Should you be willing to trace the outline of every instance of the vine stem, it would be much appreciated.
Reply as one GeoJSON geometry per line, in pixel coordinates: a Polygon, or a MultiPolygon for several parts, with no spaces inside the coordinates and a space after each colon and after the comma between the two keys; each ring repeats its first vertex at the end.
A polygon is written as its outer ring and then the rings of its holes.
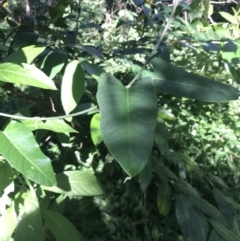
{"type": "Polygon", "coordinates": [[[147,65],[151,60],[156,53],[162,41],[165,36],[166,35],[171,23],[173,18],[176,11],[177,5],[178,7],[179,0],[173,0],[173,9],[169,19],[162,33],[159,38],[157,43],[151,53],[149,57],[140,70],[130,83],[126,86],[126,88],[130,88],[136,81],[140,76],[146,67],[147,65]]]}
{"type": "Polygon", "coordinates": [[[93,107],[88,109],[80,112],[78,112],[71,114],[59,116],[51,117],[29,117],[14,115],[4,113],[0,112],[0,116],[8,117],[13,119],[24,120],[50,120],[63,119],[76,116],[80,115],[85,114],[90,111],[95,110],[98,108],[95,106],[93,107]]]}

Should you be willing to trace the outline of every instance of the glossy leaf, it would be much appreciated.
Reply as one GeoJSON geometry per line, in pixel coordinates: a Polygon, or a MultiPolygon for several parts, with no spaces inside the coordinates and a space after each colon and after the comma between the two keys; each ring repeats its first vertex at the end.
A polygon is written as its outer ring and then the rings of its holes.
{"type": "Polygon", "coordinates": [[[193,207],[191,203],[187,197],[183,195],[177,195],[176,198],[176,212],[177,220],[181,228],[183,234],[186,241],[205,241],[205,235],[202,234],[202,230],[200,229],[199,228],[198,218],[196,212],[193,207]]]}
{"type": "Polygon", "coordinates": [[[30,130],[33,131],[39,129],[43,129],[52,131],[58,133],[77,133],[77,131],[75,130],[63,120],[57,119],[55,120],[48,120],[45,122],[44,122],[41,120],[25,120],[21,122],[30,130]]]}
{"type": "Polygon", "coordinates": [[[4,156],[11,166],[21,173],[26,177],[35,182],[42,185],[51,186],[55,184],[55,178],[51,164],[50,159],[43,154],[34,138],[33,133],[22,124],[15,121],[11,121],[7,126],[3,132],[0,132],[0,140],[1,138],[0,147],[0,153],[4,156]]]}
{"type": "Polygon", "coordinates": [[[100,195],[104,193],[101,187],[94,174],[84,171],[66,171],[64,172],[56,175],[57,182],[57,186],[49,187],[47,187],[43,186],[42,188],[53,192],[65,194],[70,195],[92,196],[100,195]]]}
{"type": "Polygon", "coordinates": [[[103,139],[102,136],[100,125],[100,115],[101,114],[97,113],[92,117],[90,125],[90,130],[91,138],[95,146],[96,146],[101,143],[103,139]]]}
{"type": "Polygon", "coordinates": [[[225,226],[221,223],[212,219],[210,219],[210,222],[213,227],[219,235],[223,237],[225,240],[230,241],[239,241],[239,237],[233,232],[231,231],[225,226]]]}
{"type": "Polygon", "coordinates": [[[130,88],[125,88],[120,81],[108,74],[102,74],[99,81],[97,96],[98,103],[100,107],[101,117],[101,128],[104,142],[113,156],[118,162],[127,174],[132,177],[138,174],[143,168],[147,162],[152,150],[156,121],[157,103],[157,99],[149,78],[145,78],[137,81],[135,85],[130,88]]]}
{"type": "Polygon", "coordinates": [[[39,54],[43,52],[46,47],[44,46],[39,46],[31,45],[18,50],[10,55],[4,59],[4,62],[9,62],[19,64],[26,63],[30,64],[39,54]]]}
{"type": "Polygon", "coordinates": [[[52,79],[61,71],[67,59],[67,53],[64,51],[59,49],[55,49],[57,50],[51,51],[44,59],[41,68],[44,73],[52,79]]]}
{"type": "Polygon", "coordinates": [[[200,210],[205,214],[210,217],[220,222],[225,225],[226,225],[226,221],[220,211],[214,206],[205,200],[200,197],[196,196],[192,196],[191,198],[190,196],[190,201],[192,202],[194,206],[200,210]]]}
{"type": "Polygon", "coordinates": [[[17,217],[14,206],[14,203],[12,203],[12,205],[8,208],[7,209],[5,213],[0,216],[0,240],[3,241],[9,241],[17,225],[17,217]]]}
{"type": "Polygon", "coordinates": [[[160,58],[154,58],[151,62],[153,66],[156,79],[153,79],[153,85],[158,91],[166,93],[194,99],[207,102],[223,102],[231,100],[236,100],[240,95],[239,90],[229,85],[224,84],[196,74],[194,73],[190,73],[181,68],[176,67],[166,62],[160,58]]]}
{"type": "Polygon", "coordinates": [[[28,85],[45,89],[57,90],[56,89],[54,82],[49,78],[40,70],[32,65],[26,64],[22,64],[22,66],[17,64],[9,63],[2,63],[4,64],[0,64],[0,80],[3,81],[12,83],[28,85]]]}
{"type": "Polygon", "coordinates": [[[0,192],[2,192],[14,179],[14,175],[12,170],[10,166],[8,165],[10,164],[5,163],[1,163],[0,166],[0,192]]]}
{"type": "Polygon", "coordinates": [[[43,212],[43,216],[46,222],[46,224],[49,229],[57,241],[64,241],[68,240],[75,241],[79,241],[83,240],[79,234],[77,230],[69,220],[62,215],[54,211],[50,210],[46,210],[43,212]]]}
{"type": "Polygon", "coordinates": [[[77,60],[73,60],[73,61],[69,63],[66,67],[62,81],[61,92],[61,99],[64,110],[66,114],[69,114],[77,105],[81,98],[84,91],[85,85],[84,74],[83,70],[81,66],[77,60]]]}
{"type": "Polygon", "coordinates": [[[31,191],[27,191],[22,197],[24,201],[23,205],[20,209],[20,213],[18,217],[19,222],[17,228],[15,232],[14,239],[16,241],[30,240],[43,241],[45,240],[43,232],[43,227],[41,214],[39,206],[38,200],[34,191],[31,187],[31,191]]]}
{"type": "Polygon", "coordinates": [[[172,202],[172,198],[169,186],[167,182],[166,183],[161,185],[158,187],[157,200],[157,204],[158,210],[161,214],[165,216],[168,215],[171,210],[172,202]]]}

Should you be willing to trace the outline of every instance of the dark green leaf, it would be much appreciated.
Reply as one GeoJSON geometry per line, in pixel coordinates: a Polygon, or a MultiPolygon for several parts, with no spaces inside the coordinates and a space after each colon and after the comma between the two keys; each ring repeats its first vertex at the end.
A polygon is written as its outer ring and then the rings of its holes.
{"type": "Polygon", "coordinates": [[[139,174],[138,176],[138,180],[140,187],[143,192],[145,192],[149,185],[152,179],[152,166],[150,161],[149,160],[143,169],[139,174]]]}
{"type": "Polygon", "coordinates": [[[158,188],[157,199],[157,204],[158,210],[161,214],[165,216],[168,215],[171,210],[172,202],[172,198],[169,186],[167,182],[163,183],[165,184],[161,184],[158,188]]]}
{"type": "Polygon", "coordinates": [[[15,178],[12,170],[9,165],[10,164],[4,163],[0,163],[0,192],[2,192],[14,179],[15,178]]]}

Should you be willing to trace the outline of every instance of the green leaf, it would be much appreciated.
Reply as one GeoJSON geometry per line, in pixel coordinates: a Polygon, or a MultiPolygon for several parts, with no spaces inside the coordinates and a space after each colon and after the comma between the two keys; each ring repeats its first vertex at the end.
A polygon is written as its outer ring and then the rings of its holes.
{"type": "Polygon", "coordinates": [[[13,48],[15,51],[26,46],[33,45],[36,43],[39,37],[40,36],[36,33],[28,31],[22,31],[24,32],[16,33],[15,37],[14,35],[13,44],[13,48]]]}
{"type": "Polygon", "coordinates": [[[85,61],[81,62],[81,63],[86,72],[90,75],[92,75],[93,78],[97,80],[98,80],[101,74],[105,72],[104,71],[102,68],[95,64],[91,63],[88,62],[88,61],[85,61]]]}
{"type": "Polygon", "coordinates": [[[220,178],[218,176],[212,175],[208,175],[209,179],[213,182],[222,186],[225,188],[230,189],[228,185],[220,178]]]}
{"type": "Polygon", "coordinates": [[[77,131],[75,130],[70,126],[63,120],[58,119],[56,120],[48,120],[45,122],[44,122],[41,120],[23,120],[22,122],[29,130],[33,131],[39,129],[43,129],[52,131],[58,133],[77,133],[77,131]]]}
{"type": "Polygon", "coordinates": [[[191,197],[190,198],[191,203],[192,202],[194,206],[200,210],[205,214],[210,217],[220,222],[225,225],[227,225],[226,222],[226,221],[221,212],[214,206],[205,200],[198,196],[193,196],[191,197]]]}
{"type": "Polygon", "coordinates": [[[0,166],[0,192],[2,192],[14,179],[15,178],[12,170],[10,166],[8,165],[10,164],[5,163],[1,163],[0,166]]]}
{"type": "Polygon", "coordinates": [[[181,228],[183,234],[186,241],[203,241],[207,240],[205,239],[206,235],[201,228],[199,230],[199,221],[196,212],[193,207],[191,203],[187,197],[183,195],[177,195],[176,198],[176,212],[177,220],[181,228]]]}
{"type": "Polygon", "coordinates": [[[101,113],[101,128],[104,142],[115,159],[116,159],[127,174],[132,177],[138,174],[143,168],[147,162],[152,150],[156,121],[157,103],[157,99],[149,78],[145,78],[138,81],[130,88],[125,88],[120,81],[108,74],[102,74],[100,78],[98,87],[97,98],[101,113]]]}
{"type": "Polygon", "coordinates": [[[61,99],[64,110],[66,114],[69,114],[77,105],[81,98],[84,91],[85,85],[84,74],[83,70],[81,66],[77,60],[74,60],[68,64],[65,70],[64,75],[62,80],[61,93],[61,99]]]}
{"type": "Polygon", "coordinates": [[[17,225],[17,217],[14,206],[14,203],[12,203],[10,207],[6,210],[6,212],[1,215],[3,216],[0,216],[0,240],[3,241],[9,241],[17,225]]]}
{"type": "Polygon", "coordinates": [[[213,227],[219,235],[223,237],[226,241],[239,241],[239,238],[235,233],[231,231],[225,226],[219,222],[212,219],[210,219],[210,222],[213,227]]]}
{"type": "Polygon", "coordinates": [[[199,195],[196,189],[191,186],[191,185],[184,181],[179,179],[179,180],[176,181],[176,186],[185,194],[191,196],[199,196],[199,195]]]}
{"type": "Polygon", "coordinates": [[[223,102],[231,100],[236,100],[239,96],[239,90],[229,85],[224,84],[193,73],[190,73],[181,68],[176,67],[166,62],[160,58],[154,58],[151,62],[153,66],[156,79],[153,79],[153,84],[158,91],[180,96],[194,99],[207,102],[223,102]]]}
{"type": "Polygon", "coordinates": [[[51,51],[44,59],[41,68],[44,73],[52,79],[61,71],[67,59],[67,53],[64,51],[59,49],[55,49],[57,50],[51,51]]]}
{"type": "Polygon", "coordinates": [[[53,192],[70,195],[92,196],[99,195],[103,194],[103,191],[101,187],[94,174],[85,171],[81,171],[77,170],[79,171],[66,171],[62,173],[56,175],[57,182],[57,186],[49,187],[42,186],[43,189],[53,192]]]}
{"type": "Polygon", "coordinates": [[[31,188],[31,191],[27,191],[23,196],[24,203],[22,207],[21,205],[20,212],[18,219],[20,220],[17,227],[15,232],[14,239],[16,241],[30,240],[43,241],[45,240],[43,233],[43,227],[41,214],[39,206],[38,200],[35,193],[33,188],[31,188]]]}
{"type": "Polygon", "coordinates": [[[158,210],[161,214],[165,216],[168,215],[171,210],[172,202],[172,197],[171,195],[169,186],[167,182],[166,183],[159,186],[157,196],[157,204],[158,210]]]}
{"type": "Polygon", "coordinates": [[[20,123],[15,121],[11,121],[7,126],[3,132],[0,132],[0,140],[1,138],[0,147],[0,152],[6,159],[10,164],[13,167],[18,171],[31,180],[39,184],[50,186],[54,185],[56,183],[50,159],[43,154],[34,138],[33,134],[24,125],[20,123]]]}
{"type": "Polygon", "coordinates": [[[79,241],[83,240],[76,229],[70,221],[62,215],[54,211],[50,210],[47,210],[43,211],[43,216],[46,222],[47,226],[50,230],[53,235],[57,241],[64,241],[68,240],[75,241],[79,241]]]}
{"type": "Polygon", "coordinates": [[[139,174],[138,176],[138,180],[140,187],[143,192],[145,192],[149,185],[152,179],[152,166],[150,161],[149,160],[143,169],[139,174]]]}
{"type": "Polygon", "coordinates": [[[208,240],[209,241],[222,241],[224,240],[220,237],[222,236],[219,236],[217,232],[213,229],[210,234],[210,236],[208,240]]]}
{"type": "Polygon", "coordinates": [[[103,139],[102,136],[100,125],[100,115],[101,114],[97,113],[92,117],[90,125],[90,130],[91,138],[95,146],[96,146],[101,143],[103,139]]]}
{"type": "Polygon", "coordinates": [[[26,64],[22,64],[22,66],[18,65],[19,64],[7,63],[4,63],[0,64],[0,80],[3,81],[12,83],[28,85],[45,89],[57,90],[56,89],[54,82],[49,78],[40,70],[32,65],[26,64]]]}
{"type": "Polygon", "coordinates": [[[239,24],[239,22],[237,16],[234,16],[228,13],[229,12],[224,12],[220,11],[218,13],[225,19],[231,23],[238,26],[239,24]]]}
{"type": "Polygon", "coordinates": [[[30,64],[39,54],[43,52],[46,47],[44,46],[39,46],[31,45],[18,50],[10,55],[4,59],[4,62],[9,62],[19,64],[26,63],[30,64]]]}

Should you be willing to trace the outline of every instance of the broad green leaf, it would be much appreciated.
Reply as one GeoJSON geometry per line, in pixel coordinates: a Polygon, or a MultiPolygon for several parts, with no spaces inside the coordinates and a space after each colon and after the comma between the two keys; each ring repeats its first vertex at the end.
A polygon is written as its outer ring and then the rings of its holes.
{"type": "Polygon", "coordinates": [[[190,196],[190,201],[192,202],[194,206],[200,210],[205,214],[210,217],[220,222],[225,225],[227,225],[226,222],[226,221],[221,212],[214,206],[205,200],[200,197],[196,196],[192,196],[191,198],[190,196]]]}
{"type": "Polygon", "coordinates": [[[213,192],[214,196],[216,201],[218,205],[219,210],[220,210],[224,217],[227,222],[228,226],[231,227],[233,226],[233,210],[232,206],[228,200],[225,196],[219,189],[215,188],[214,187],[213,192]]]}
{"type": "Polygon", "coordinates": [[[196,189],[191,186],[191,185],[186,182],[182,180],[177,180],[176,182],[176,186],[185,194],[191,196],[199,196],[199,195],[196,189]]]}
{"type": "Polygon", "coordinates": [[[49,78],[40,70],[34,66],[33,65],[25,64],[20,65],[11,63],[3,63],[1,64],[0,65],[0,80],[6,82],[28,85],[45,89],[57,90],[56,89],[54,82],[49,78]]]}
{"type": "Polygon", "coordinates": [[[0,192],[2,192],[14,179],[15,178],[11,167],[10,168],[9,164],[5,163],[1,163],[0,166],[0,192]]]}
{"type": "Polygon", "coordinates": [[[218,235],[218,233],[213,229],[210,234],[210,236],[208,240],[209,241],[223,241],[222,237],[218,235]]]}
{"type": "Polygon", "coordinates": [[[132,177],[138,174],[143,168],[147,162],[152,150],[156,121],[157,103],[157,99],[149,78],[145,78],[138,81],[130,88],[125,88],[120,81],[108,74],[102,74],[99,80],[97,98],[101,113],[101,128],[104,142],[115,159],[116,159],[127,174],[132,177]]]}
{"type": "Polygon", "coordinates": [[[17,49],[22,48],[26,46],[33,45],[35,44],[40,36],[36,33],[32,31],[24,31],[22,32],[16,33],[16,35],[14,37],[12,46],[14,51],[19,50],[17,49]]]}
{"type": "Polygon", "coordinates": [[[43,52],[46,47],[47,46],[39,46],[31,45],[18,50],[10,55],[4,59],[4,62],[9,62],[17,64],[27,63],[30,64],[39,54],[43,52]]]}
{"type": "Polygon", "coordinates": [[[138,177],[138,181],[141,189],[144,193],[146,191],[152,179],[152,166],[150,161],[149,160],[143,169],[139,174],[138,177]]]}
{"type": "Polygon", "coordinates": [[[61,71],[67,59],[67,53],[64,51],[59,49],[55,49],[57,50],[51,51],[44,59],[41,68],[44,73],[52,79],[61,71]]]}
{"type": "Polygon", "coordinates": [[[4,156],[11,166],[21,173],[26,177],[35,182],[42,185],[51,186],[55,184],[56,182],[50,159],[43,154],[33,136],[32,132],[28,129],[22,124],[15,121],[11,121],[7,126],[3,132],[0,132],[0,153],[4,156]]]}
{"type": "Polygon", "coordinates": [[[172,197],[171,195],[169,186],[167,182],[158,187],[157,200],[157,204],[158,210],[161,214],[165,216],[168,215],[171,210],[172,202],[172,197]]]}
{"type": "Polygon", "coordinates": [[[213,227],[219,235],[223,237],[226,241],[239,241],[239,237],[233,232],[230,230],[225,226],[221,223],[212,219],[210,219],[210,222],[213,227]]]}
{"type": "Polygon", "coordinates": [[[55,120],[48,120],[45,122],[44,122],[41,120],[23,120],[22,122],[29,130],[33,131],[37,129],[43,129],[48,130],[59,133],[77,133],[77,131],[75,130],[64,121],[64,120],[57,119],[55,120]]]}
{"type": "Polygon", "coordinates": [[[100,115],[101,114],[97,113],[92,117],[90,125],[90,130],[91,138],[95,146],[99,145],[102,141],[102,135],[100,125],[100,115]]]}
{"type": "Polygon", "coordinates": [[[73,61],[69,63],[66,67],[62,81],[61,92],[61,100],[65,113],[68,114],[76,107],[81,98],[84,91],[85,85],[84,74],[83,70],[81,66],[77,60],[73,60],[73,61]]]}
{"type": "Polygon", "coordinates": [[[187,197],[183,195],[177,195],[176,198],[176,206],[175,204],[176,212],[176,217],[185,239],[183,240],[190,241],[205,241],[205,235],[203,235],[202,231],[199,227],[198,218],[196,212],[193,207],[191,203],[187,197]]]}
{"type": "Polygon", "coordinates": [[[98,80],[101,74],[105,72],[104,71],[102,68],[95,64],[91,63],[88,62],[88,61],[85,61],[81,62],[81,63],[83,67],[90,76],[91,74],[93,78],[97,80],[98,80]]]}
{"type": "Polygon", "coordinates": [[[236,100],[239,96],[239,90],[229,85],[224,84],[210,79],[196,74],[194,73],[190,73],[181,68],[176,67],[166,62],[160,58],[154,58],[151,62],[153,66],[156,79],[153,79],[153,85],[158,91],[180,96],[194,99],[207,102],[223,102],[231,100],[236,100]]]}
{"type": "Polygon", "coordinates": [[[11,205],[1,217],[0,215],[0,240],[3,241],[9,241],[13,233],[15,228],[16,228],[17,222],[17,217],[14,206],[14,203],[11,204],[11,205]]]}
{"type": "Polygon", "coordinates": [[[20,213],[18,217],[19,222],[15,232],[14,239],[16,241],[30,240],[39,241],[43,241],[45,240],[43,232],[43,227],[41,214],[37,197],[35,193],[33,188],[31,188],[31,191],[24,192],[23,197],[22,197],[24,201],[23,206],[20,207],[20,213]]]}
{"type": "Polygon", "coordinates": [[[238,17],[236,16],[234,16],[228,13],[229,12],[224,12],[220,11],[218,13],[225,19],[231,23],[238,26],[239,24],[238,17]]]}
{"type": "Polygon", "coordinates": [[[62,173],[56,175],[57,182],[57,186],[49,187],[42,186],[43,189],[53,192],[70,195],[92,196],[100,195],[104,193],[101,187],[94,174],[85,171],[81,171],[77,170],[79,171],[66,171],[62,173]]]}
{"type": "Polygon", "coordinates": [[[57,241],[65,241],[69,240],[74,241],[79,241],[83,240],[77,230],[69,220],[62,215],[54,211],[50,210],[47,210],[43,211],[43,216],[46,222],[47,226],[57,241]]]}

